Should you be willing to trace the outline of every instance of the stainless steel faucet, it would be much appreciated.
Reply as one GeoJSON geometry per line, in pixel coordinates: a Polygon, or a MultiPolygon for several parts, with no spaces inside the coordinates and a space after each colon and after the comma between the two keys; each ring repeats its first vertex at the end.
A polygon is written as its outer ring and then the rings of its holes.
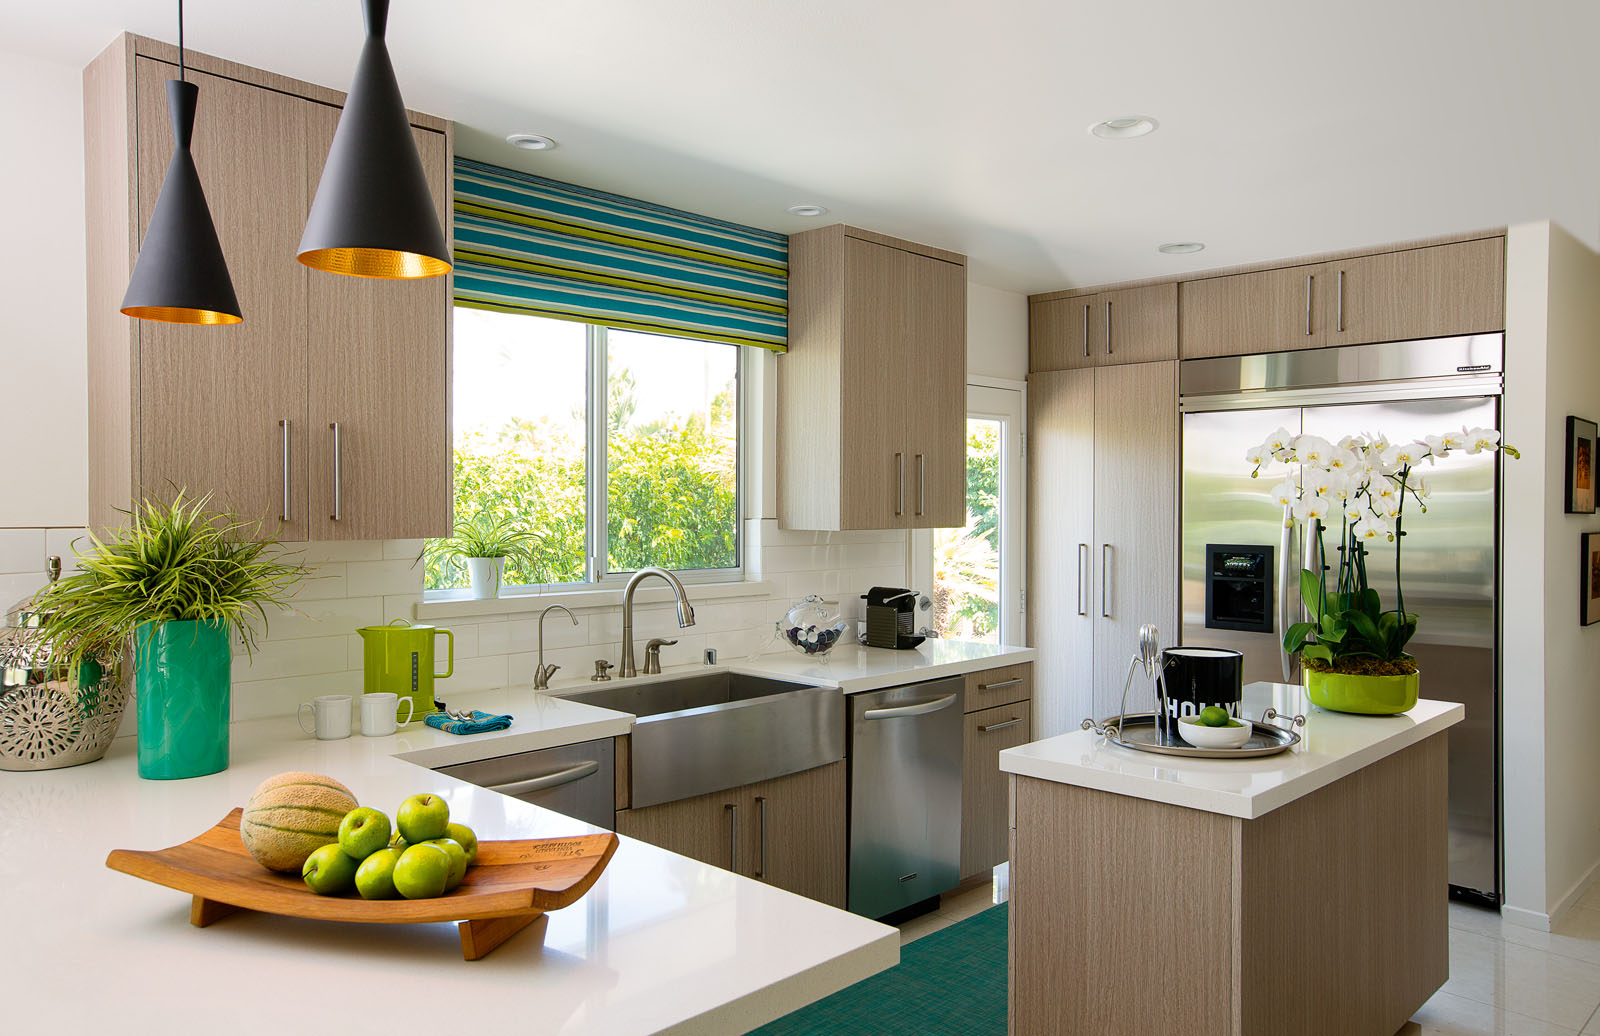
{"type": "Polygon", "coordinates": [[[636,588],[645,579],[652,576],[659,577],[669,585],[675,593],[678,618],[680,629],[694,625],[694,611],[688,600],[686,589],[678,578],[670,572],[654,566],[639,569],[630,578],[625,587],[623,599],[620,676],[626,678],[637,677],[633,636],[633,599],[636,588]]]}
{"type": "Polygon", "coordinates": [[[538,626],[538,659],[534,674],[533,689],[538,690],[548,689],[550,677],[561,667],[554,664],[546,666],[543,661],[543,625],[545,617],[552,610],[559,609],[567,613],[574,626],[578,626],[578,621],[573,613],[565,605],[553,604],[542,610],[540,614],[538,626]]]}

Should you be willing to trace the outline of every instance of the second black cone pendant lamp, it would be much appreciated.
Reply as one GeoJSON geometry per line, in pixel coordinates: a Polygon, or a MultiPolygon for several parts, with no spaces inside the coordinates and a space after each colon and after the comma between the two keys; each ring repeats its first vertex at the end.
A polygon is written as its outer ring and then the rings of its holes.
{"type": "Polygon", "coordinates": [[[367,36],[298,250],[299,261],[309,267],[330,272],[374,278],[421,278],[443,275],[451,269],[451,253],[447,247],[384,38],[389,0],[363,0],[367,36]]]}
{"type": "Polygon", "coordinates": [[[243,318],[190,150],[199,89],[185,78],[182,0],[179,0],[179,78],[166,83],[175,147],[120,309],[131,317],[162,322],[211,325],[240,323],[243,318]]]}

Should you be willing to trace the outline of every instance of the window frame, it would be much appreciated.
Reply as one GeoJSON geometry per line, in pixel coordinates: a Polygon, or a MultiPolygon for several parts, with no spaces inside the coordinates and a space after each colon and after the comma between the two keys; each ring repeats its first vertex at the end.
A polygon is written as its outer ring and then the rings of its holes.
{"type": "MultiPolygon", "coordinates": [[[[529,597],[555,593],[621,589],[635,570],[612,570],[607,567],[609,536],[607,486],[608,477],[609,333],[613,329],[606,325],[584,322],[586,355],[585,460],[585,581],[501,585],[499,598],[529,597]]],[[[683,583],[700,585],[743,582],[746,578],[744,523],[745,517],[751,419],[747,375],[751,347],[711,342],[686,336],[666,336],[735,350],[735,460],[734,565],[723,568],[670,569],[683,583]]],[[[424,603],[469,600],[469,591],[464,588],[423,589],[424,603]]],[[[451,448],[454,457],[454,431],[452,427],[451,448]]]]}

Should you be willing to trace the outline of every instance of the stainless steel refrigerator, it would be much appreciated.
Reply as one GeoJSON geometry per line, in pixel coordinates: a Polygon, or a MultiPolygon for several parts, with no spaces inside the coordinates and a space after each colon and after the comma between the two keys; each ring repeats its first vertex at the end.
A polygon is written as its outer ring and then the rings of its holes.
{"type": "MultiPolygon", "coordinates": [[[[1279,428],[1315,434],[1335,442],[1349,433],[1381,433],[1396,441],[1478,426],[1499,428],[1503,342],[1500,334],[1186,361],[1180,363],[1180,408],[1182,412],[1182,644],[1236,648],[1245,654],[1245,680],[1300,681],[1280,643],[1285,627],[1302,618],[1297,575],[1309,554],[1298,529],[1286,529],[1282,508],[1267,495],[1275,479],[1252,479],[1244,453],[1279,428]]],[[[1424,473],[1431,488],[1427,514],[1413,518],[1408,507],[1403,559],[1406,609],[1422,616],[1409,650],[1419,662],[1424,697],[1462,702],[1466,720],[1449,731],[1450,883],[1457,896],[1500,901],[1498,594],[1497,456],[1456,454],[1424,473]]],[[[1386,608],[1394,608],[1393,550],[1384,544],[1369,557],[1369,575],[1386,608]]],[[[1338,531],[1323,536],[1329,553],[1337,547],[1338,531]]]]}

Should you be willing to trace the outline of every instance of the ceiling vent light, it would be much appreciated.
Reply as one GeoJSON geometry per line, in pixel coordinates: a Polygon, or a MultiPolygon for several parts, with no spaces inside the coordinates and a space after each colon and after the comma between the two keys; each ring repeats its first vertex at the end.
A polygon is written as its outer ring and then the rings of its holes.
{"type": "Polygon", "coordinates": [[[1197,253],[1205,249],[1205,244],[1200,242],[1176,242],[1159,245],[1157,250],[1161,253],[1173,255],[1197,253]]]}
{"type": "Polygon", "coordinates": [[[1159,124],[1153,117],[1138,115],[1131,115],[1118,117],[1097,123],[1089,127],[1089,133],[1102,139],[1113,140],[1130,139],[1147,135],[1158,128],[1159,124]]]}
{"type": "Polygon", "coordinates": [[[544,135],[527,133],[516,133],[506,136],[507,143],[519,149],[531,151],[544,151],[551,150],[557,147],[557,141],[550,137],[544,135]]]}
{"type": "Polygon", "coordinates": [[[826,207],[815,204],[797,204],[787,208],[786,211],[792,215],[809,218],[824,215],[829,211],[826,207]]]}

